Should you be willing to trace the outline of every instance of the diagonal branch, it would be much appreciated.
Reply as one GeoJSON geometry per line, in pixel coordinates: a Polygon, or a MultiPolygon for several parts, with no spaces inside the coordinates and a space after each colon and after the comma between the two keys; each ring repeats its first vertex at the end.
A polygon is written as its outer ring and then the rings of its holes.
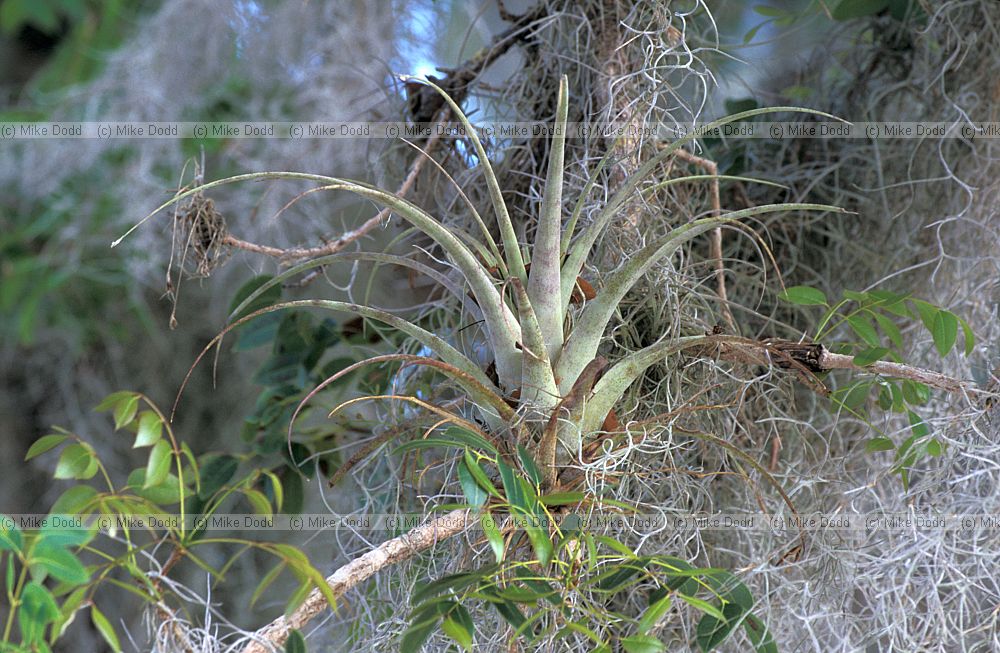
{"type": "MultiPolygon", "coordinates": [[[[392,211],[391,207],[385,207],[359,227],[322,246],[299,248],[280,248],[262,245],[246,241],[229,234],[224,237],[223,244],[235,248],[280,259],[283,262],[314,258],[336,253],[367,234],[385,221],[392,211]]],[[[434,134],[428,141],[423,151],[424,156],[415,159],[406,177],[395,194],[402,198],[411,190],[431,153],[440,140],[441,135],[439,130],[434,130],[434,134]]]]}
{"type": "MultiPolygon", "coordinates": [[[[326,581],[335,596],[340,596],[371,577],[383,568],[406,560],[444,540],[460,533],[470,524],[471,510],[463,508],[451,511],[381,545],[337,569],[326,581]]],[[[279,617],[254,634],[254,640],[245,647],[242,653],[271,653],[281,648],[293,629],[300,629],[329,606],[319,589],[314,589],[300,606],[291,615],[279,617]]]]}

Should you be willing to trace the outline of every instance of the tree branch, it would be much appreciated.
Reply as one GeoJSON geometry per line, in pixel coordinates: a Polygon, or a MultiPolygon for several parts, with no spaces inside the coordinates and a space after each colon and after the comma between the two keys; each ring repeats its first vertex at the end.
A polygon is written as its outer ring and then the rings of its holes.
{"type": "MultiPolygon", "coordinates": [[[[833,353],[820,344],[798,342],[780,339],[746,340],[734,343],[727,336],[727,342],[720,344],[719,351],[720,358],[734,362],[762,365],[773,363],[781,368],[797,370],[802,377],[838,369],[846,369],[864,373],[911,380],[952,393],[989,394],[989,390],[980,389],[974,382],[961,380],[938,372],[904,364],[887,361],[876,361],[866,366],[855,365],[853,356],[833,353]]],[[[814,378],[809,378],[809,384],[815,386],[819,382],[814,378]]]]}
{"type": "MultiPolygon", "coordinates": [[[[462,532],[470,522],[471,511],[467,509],[456,509],[383,544],[339,568],[325,580],[335,595],[339,596],[371,577],[383,568],[406,560],[444,540],[462,532]]],[[[254,640],[243,649],[243,653],[270,653],[283,646],[291,630],[301,628],[329,606],[319,590],[314,589],[302,604],[291,615],[279,617],[254,634],[254,640]]]]}

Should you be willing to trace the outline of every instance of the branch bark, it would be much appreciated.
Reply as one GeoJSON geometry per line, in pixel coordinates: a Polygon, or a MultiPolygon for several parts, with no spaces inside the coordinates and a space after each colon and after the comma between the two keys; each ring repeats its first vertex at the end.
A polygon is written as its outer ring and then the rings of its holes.
{"type": "MultiPolygon", "coordinates": [[[[974,382],[961,380],[935,371],[888,361],[876,361],[866,366],[855,365],[853,356],[833,353],[820,344],[798,342],[780,339],[748,340],[734,343],[728,337],[726,342],[719,345],[720,358],[733,362],[763,365],[773,363],[779,367],[797,370],[803,377],[842,368],[864,373],[911,380],[942,390],[955,393],[988,394],[988,390],[981,389],[974,382]]],[[[814,386],[819,382],[813,377],[808,384],[814,386]]]]}
{"type": "MultiPolygon", "coordinates": [[[[387,542],[341,567],[325,580],[335,595],[339,596],[368,579],[384,568],[410,558],[444,540],[462,532],[470,522],[471,511],[467,509],[458,509],[452,511],[387,542]]],[[[314,589],[302,604],[291,615],[279,617],[254,634],[254,640],[243,649],[243,653],[271,653],[283,646],[292,629],[300,629],[329,606],[320,591],[314,589]]]]}

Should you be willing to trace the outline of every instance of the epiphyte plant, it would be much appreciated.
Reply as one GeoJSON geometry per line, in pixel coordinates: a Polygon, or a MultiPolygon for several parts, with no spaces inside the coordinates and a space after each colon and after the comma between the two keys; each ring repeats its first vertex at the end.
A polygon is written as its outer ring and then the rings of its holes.
{"type": "MultiPolygon", "coordinates": [[[[432,363],[466,392],[493,438],[514,447],[519,443],[529,449],[542,467],[546,486],[554,486],[560,466],[577,456],[586,437],[598,431],[615,404],[649,367],[671,354],[707,341],[704,334],[662,339],[611,363],[599,354],[600,344],[622,298],[653,266],[692,239],[715,228],[766,213],[809,210],[844,213],[843,209],[829,205],[798,203],[764,205],[690,221],[645,244],[604,280],[603,286],[578,309],[572,300],[588,257],[599,238],[635,193],[648,193],[669,185],[703,177],[681,177],[639,187],[672,155],[694,139],[694,134],[679,138],[657,152],[629,175],[596,216],[576,233],[586,198],[615,148],[610,149],[564,222],[563,174],[569,87],[565,76],[560,80],[556,121],[534,242],[522,249],[485,148],[460,107],[440,88],[429,81],[464,127],[488,189],[500,237],[498,244],[471,201],[467,206],[480,230],[478,237],[444,225],[420,207],[398,195],[360,181],[296,172],[265,172],[240,175],[210,182],[180,193],[152,212],[146,219],[173,204],[222,184],[265,179],[289,179],[315,182],[324,191],[345,190],[379,203],[434,240],[461,274],[476,304],[468,308],[482,322],[496,374],[495,382],[484,368],[443,338],[411,322],[371,306],[330,300],[297,300],[263,308],[231,324],[211,345],[233,328],[261,314],[277,309],[314,307],[349,313],[379,321],[408,335],[440,358],[432,363]]],[[[837,119],[823,112],[795,107],[773,107],[745,111],[708,123],[707,130],[770,112],[802,112],[837,119]]],[[[232,314],[238,316],[269,288],[321,259],[292,268],[257,289],[232,314]]],[[[382,254],[381,260],[428,272],[427,267],[409,259],[382,254]]],[[[461,298],[465,292],[450,282],[445,287],[461,298]]],[[[729,178],[761,183],[757,180],[719,175],[720,180],[729,178]]]]}

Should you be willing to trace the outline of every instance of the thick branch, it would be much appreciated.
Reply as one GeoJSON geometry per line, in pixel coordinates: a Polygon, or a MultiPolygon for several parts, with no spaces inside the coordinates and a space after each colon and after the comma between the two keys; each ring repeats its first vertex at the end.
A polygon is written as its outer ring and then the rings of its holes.
{"type": "MultiPolygon", "coordinates": [[[[401,562],[433,546],[438,542],[456,535],[464,530],[469,523],[470,509],[458,509],[452,511],[387,542],[336,570],[326,581],[336,596],[340,596],[357,585],[363,582],[385,567],[401,562]]],[[[255,640],[243,649],[243,653],[270,653],[283,646],[291,630],[301,628],[329,606],[320,591],[314,589],[302,604],[291,615],[280,617],[255,633],[255,640]]]]}

